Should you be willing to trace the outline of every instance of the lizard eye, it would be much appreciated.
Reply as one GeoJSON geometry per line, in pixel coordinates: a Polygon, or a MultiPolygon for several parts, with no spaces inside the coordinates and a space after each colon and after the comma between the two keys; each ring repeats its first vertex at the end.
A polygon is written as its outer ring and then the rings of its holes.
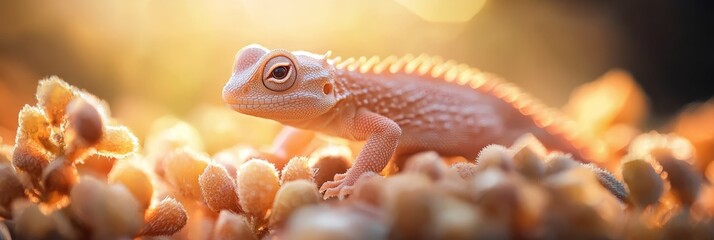
{"type": "Polygon", "coordinates": [[[271,73],[272,77],[273,77],[276,79],[283,79],[286,77],[289,70],[290,69],[289,66],[279,66],[275,68],[274,68],[272,72],[271,73]]]}
{"type": "Polygon", "coordinates": [[[273,91],[278,91],[276,92],[284,91],[290,88],[294,84],[296,76],[296,71],[291,60],[284,56],[276,56],[268,61],[265,66],[263,76],[264,76],[263,83],[265,87],[273,91]]]}

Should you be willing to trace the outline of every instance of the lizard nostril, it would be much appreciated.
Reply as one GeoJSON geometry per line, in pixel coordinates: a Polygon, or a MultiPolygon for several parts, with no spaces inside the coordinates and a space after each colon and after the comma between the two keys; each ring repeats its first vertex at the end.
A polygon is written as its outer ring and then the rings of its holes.
{"type": "Polygon", "coordinates": [[[332,91],[332,85],[328,83],[323,86],[323,93],[326,94],[326,95],[331,93],[332,91]]]}
{"type": "Polygon", "coordinates": [[[247,87],[244,87],[240,90],[242,94],[248,94],[249,90],[247,87]]]}

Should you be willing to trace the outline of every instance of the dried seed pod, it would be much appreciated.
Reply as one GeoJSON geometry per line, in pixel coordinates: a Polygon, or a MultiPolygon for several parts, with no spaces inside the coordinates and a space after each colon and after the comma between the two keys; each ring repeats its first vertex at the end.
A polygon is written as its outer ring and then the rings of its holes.
{"type": "Polygon", "coordinates": [[[553,207],[548,209],[549,224],[555,227],[553,232],[551,233],[554,239],[611,239],[611,233],[608,228],[607,222],[603,220],[596,209],[592,205],[580,202],[574,202],[564,201],[553,207]]]}
{"type": "Polygon", "coordinates": [[[394,191],[388,191],[388,197],[391,203],[397,203],[392,201],[394,197],[400,193],[397,192],[404,191],[411,191],[415,189],[422,189],[429,188],[433,187],[433,183],[430,178],[425,175],[421,174],[409,173],[403,173],[399,174],[384,179],[386,180],[384,187],[386,188],[394,191]]]}
{"type": "Polygon", "coordinates": [[[482,173],[476,169],[476,165],[471,163],[464,163],[467,167],[464,168],[467,169],[466,173],[460,172],[455,166],[461,165],[463,163],[454,163],[451,168],[446,171],[446,173],[442,179],[436,182],[436,186],[443,194],[447,194],[460,199],[469,201],[472,197],[471,190],[471,183],[475,177],[482,173]]]}
{"type": "Polygon", "coordinates": [[[659,228],[652,228],[647,225],[646,220],[643,216],[641,212],[635,212],[627,221],[624,228],[624,235],[629,239],[659,239],[659,228]]]}
{"type": "Polygon", "coordinates": [[[264,160],[258,159],[252,159],[245,163],[239,168],[237,176],[237,187],[240,205],[244,211],[253,217],[259,219],[263,219],[267,211],[272,207],[275,196],[280,186],[277,172],[273,165],[264,160]]]}
{"type": "Polygon", "coordinates": [[[285,158],[287,159],[280,158],[271,153],[263,151],[258,150],[256,156],[250,158],[255,158],[262,159],[274,165],[276,169],[280,170],[284,168],[287,163],[289,159],[285,158]]]}
{"type": "Polygon", "coordinates": [[[329,146],[316,150],[310,157],[311,167],[317,170],[314,177],[316,185],[321,186],[326,182],[334,179],[335,174],[344,173],[351,167],[350,154],[351,156],[349,149],[343,146],[329,146]]]}
{"type": "Polygon", "coordinates": [[[83,89],[78,89],[76,93],[79,97],[85,100],[91,104],[96,108],[100,115],[105,116],[111,116],[110,108],[108,103],[105,101],[90,93],[83,89]]]}
{"type": "Polygon", "coordinates": [[[98,218],[95,212],[95,208],[99,202],[103,200],[104,191],[106,187],[103,183],[96,179],[91,177],[82,177],[80,182],[73,187],[70,193],[71,204],[70,206],[74,216],[77,220],[77,221],[90,226],[98,222],[98,218]]]}
{"type": "Polygon", "coordinates": [[[679,136],[672,134],[661,134],[655,131],[641,134],[633,139],[628,148],[628,156],[631,158],[641,158],[649,161],[652,157],[657,158],[657,155],[663,154],[672,156],[677,159],[691,161],[693,161],[694,149],[689,141],[679,136]]]}
{"type": "Polygon", "coordinates": [[[547,155],[547,151],[545,147],[534,135],[530,133],[522,134],[518,139],[517,138],[509,149],[510,150],[515,153],[519,151],[523,148],[528,147],[537,155],[543,159],[547,155]]]}
{"type": "Polygon", "coordinates": [[[583,164],[581,165],[591,170],[596,176],[601,185],[604,187],[620,200],[625,201],[628,199],[628,193],[623,184],[619,181],[608,171],[598,167],[592,163],[587,164],[583,164]]]}
{"type": "Polygon", "coordinates": [[[235,179],[239,167],[249,160],[254,158],[266,160],[274,165],[276,169],[284,169],[285,163],[286,165],[289,159],[281,159],[270,153],[261,151],[250,145],[239,145],[232,148],[221,151],[217,153],[213,156],[213,161],[225,167],[231,177],[235,179]]]}
{"type": "Polygon", "coordinates": [[[123,126],[106,126],[105,131],[100,141],[94,146],[97,150],[97,154],[110,157],[121,158],[125,157],[132,153],[136,152],[138,148],[138,140],[129,129],[123,126]]]}
{"type": "Polygon", "coordinates": [[[574,168],[580,165],[580,163],[573,159],[571,154],[567,154],[558,152],[554,152],[549,154],[546,158],[546,175],[551,175],[565,170],[574,168]]]}
{"type": "Polygon", "coordinates": [[[210,209],[215,212],[219,212],[222,210],[228,210],[237,213],[241,213],[242,211],[236,191],[236,185],[233,179],[229,175],[225,168],[215,163],[210,163],[199,177],[199,182],[204,200],[210,209]]]}
{"type": "Polygon", "coordinates": [[[14,210],[20,213],[15,219],[15,230],[20,239],[50,239],[57,234],[57,227],[54,221],[50,216],[46,215],[42,212],[37,204],[32,203],[20,211],[14,210]]]}
{"type": "Polygon", "coordinates": [[[50,134],[49,125],[42,110],[36,107],[31,107],[26,105],[19,114],[19,124],[16,139],[16,144],[13,153],[13,163],[17,169],[27,172],[37,182],[41,176],[43,170],[49,163],[52,153],[46,149],[42,142],[44,140],[48,141],[50,134]]]}
{"type": "Polygon", "coordinates": [[[449,196],[441,198],[436,198],[437,203],[435,206],[433,224],[429,226],[429,236],[435,239],[474,239],[478,231],[474,226],[478,226],[481,220],[479,215],[473,207],[465,202],[459,200],[449,196]]]}
{"type": "Polygon", "coordinates": [[[476,164],[463,162],[459,162],[452,165],[451,164],[451,168],[456,170],[456,171],[464,180],[468,180],[473,179],[473,177],[477,174],[477,170],[478,168],[476,164]]]}
{"type": "Polygon", "coordinates": [[[116,158],[92,154],[83,159],[81,164],[74,164],[75,167],[80,175],[80,176],[89,174],[95,176],[101,177],[108,176],[114,167],[117,162],[123,162],[124,158],[120,161],[116,158]]]}
{"type": "Polygon", "coordinates": [[[418,153],[410,157],[407,161],[405,165],[405,171],[425,174],[433,180],[437,180],[443,177],[447,169],[447,167],[442,158],[434,151],[430,151],[426,152],[418,153]]]}
{"type": "Polygon", "coordinates": [[[130,163],[122,163],[112,169],[108,177],[108,182],[113,183],[122,184],[129,190],[139,203],[142,210],[148,208],[151,203],[154,188],[151,180],[147,174],[138,167],[130,163]]]}
{"type": "Polygon", "coordinates": [[[278,191],[275,197],[269,220],[269,225],[273,228],[281,226],[291,215],[296,210],[304,206],[319,203],[321,197],[317,190],[317,186],[313,182],[302,179],[286,182],[278,191]]]}
{"type": "Polygon", "coordinates": [[[199,176],[203,173],[209,162],[209,158],[204,154],[199,153],[189,148],[181,148],[173,151],[166,157],[166,161],[164,166],[165,178],[184,195],[201,201],[201,188],[199,182],[199,176]]]}
{"type": "Polygon", "coordinates": [[[91,146],[99,142],[102,137],[104,125],[103,119],[98,110],[94,106],[83,99],[77,98],[68,103],[67,110],[69,127],[76,137],[74,141],[80,141],[72,145],[74,145],[78,147],[91,146]]]}
{"type": "Polygon", "coordinates": [[[328,239],[387,239],[387,229],[383,223],[382,219],[371,216],[362,212],[357,211],[353,208],[331,208],[325,205],[315,205],[302,208],[296,212],[286,225],[287,229],[285,230],[284,239],[299,240],[328,239]]]}
{"type": "Polygon", "coordinates": [[[36,97],[38,101],[38,105],[46,112],[49,120],[55,126],[59,126],[62,122],[65,116],[66,108],[70,101],[76,97],[76,89],[71,86],[56,76],[52,76],[40,81],[38,85],[36,97]]]}
{"type": "Polygon", "coordinates": [[[5,165],[0,165],[0,194],[0,214],[0,218],[11,218],[11,203],[16,199],[25,197],[24,188],[20,181],[15,174],[11,166],[5,165]]]}
{"type": "Polygon", "coordinates": [[[643,208],[651,204],[658,202],[659,198],[662,196],[664,188],[664,184],[660,176],[656,172],[650,164],[642,160],[633,160],[623,163],[622,170],[623,178],[629,189],[630,195],[630,199],[632,203],[641,208],[643,208]]]}
{"type": "Polygon", "coordinates": [[[699,173],[693,170],[692,166],[688,163],[682,160],[676,159],[672,154],[667,151],[653,152],[653,157],[660,163],[663,169],[667,174],[667,180],[671,183],[672,190],[682,204],[686,207],[690,206],[697,200],[701,187],[701,177],[699,173]]]}
{"type": "Polygon", "coordinates": [[[714,239],[714,219],[710,218],[708,219],[703,221],[698,224],[696,229],[695,238],[696,239],[714,239]]]}
{"type": "Polygon", "coordinates": [[[218,240],[227,240],[231,239],[240,240],[257,240],[258,238],[252,230],[244,216],[236,214],[232,212],[226,210],[222,210],[219,214],[215,225],[213,230],[211,239],[218,240]]]}
{"type": "Polygon", "coordinates": [[[382,207],[384,204],[386,190],[384,186],[385,182],[384,178],[376,173],[372,172],[367,173],[363,174],[359,177],[354,186],[355,188],[353,193],[350,198],[356,201],[360,201],[371,205],[377,207],[382,207]]]}
{"type": "Polygon", "coordinates": [[[61,239],[80,239],[87,238],[81,230],[80,231],[70,217],[72,213],[69,208],[62,208],[58,209],[48,214],[53,220],[56,226],[57,232],[61,239]]]}
{"type": "Polygon", "coordinates": [[[78,221],[92,229],[93,238],[103,239],[133,237],[139,230],[143,222],[141,214],[142,210],[138,202],[124,185],[118,184],[108,185],[91,177],[82,177],[81,181],[73,188],[70,194],[71,200],[71,211],[78,221]]]}
{"type": "Polygon", "coordinates": [[[517,188],[516,181],[511,174],[504,173],[504,171],[498,168],[488,168],[475,176],[471,182],[471,200],[477,203],[483,209],[482,213],[488,218],[495,218],[499,219],[506,218],[510,218],[515,210],[518,202],[517,195],[517,188]]]}
{"type": "Polygon", "coordinates": [[[281,185],[291,181],[302,179],[310,181],[314,181],[314,175],[315,171],[309,166],[308,157],[293,157],[285,166],[282,171],[281,178],[281,185]]]}
{"type": "Polygon", "coordinates": [[[543,227],[543,223],[547,218],[547,208],[551,201],[547,191],[540,186],[529,183],[521,183],[516,191],[517,203],[514,219],[516,227],[520,231],[525,233],[532,232],[538,232],[543,227]]]}
{"type": "Polygon", "coordinates": [[[13,155],[13,165],[19,170],[27,173],[31,177],[34,184],[37,184],[41,178],[43,170],[50,162],[53,155],[37,143],[33,141],[29,141],[21,145],[17,145],[14,150],[13,155]]]}
{"type": "Polygon", "coordinates": [[[662,239],[695,239],[695,226],[694,222],[691,217],[688,209],[684,209],[679,211],[672,216],[662,228],[661,235],[662,239]]]}
{"type": "Polygon", "coordinates": [[[95,226],[96,233],[100,236],[118,236],[129,237],[135,235],[138,231],[142,224],[142,215],[143,211],[138,202],[124,185],[118,184],[105,185],[104,195],[101,201],[95,202],[96,206],[100,211],[95,213],[100,220],[95,226]]]}
{"type": "Polygon", "coordinates": [[[512,153],[505,147],[500,145],[493,144],[485,147],[480,151],[476,160],[476,166],[479,171],[484,170],[491,167],[497,167],[507,171],[514,169],[512,153]]]}
{"type": "Polygon", "coordinates": [[[548,177],[543,183],[544,186],[553,193],[552,195],[557,201],[570,202],[574,202],[591,206],[601,204],[606,200],[611,199],[615,201],[612,195],[608,194],[598,180],[598,178],[592,170],[585,167],[576,167],[548,177]]]}
{"type": "Polygon", "coordinates": [[[45,114],[40,108],[33,106],[25,105],[19,114],[18,121],[18,130],[16,138],[16,144],[22,144],[31,139],[37,141],[40,139],[48,139],[50,135],[49,123],[45,114]]]}
{"type": "Polygon", "coordinates": [[[0,239],[12,239],[10,230],[8,228],[10,227],[6,226],[7,223],[3,224],[0,224],[0,239]]]}
{"type": "Polygon", "coordinates": [[[477,210],[477,216],[484,220],[479,221],[479,224],[474,225],[474,231],[476,232],[476,236],[471,239],[514,239],[514,233],[510,226],[511,222],[509,218],[495,218],[487,216],[483,216],[482,212],[477,210]],[[483,219],[487,217],[487,219],[483,219]]]}
{"type": "Polygon", "coordinates": [[[187,210],[189,220],[183,228],[178,232],[176,234],[178,238],[191,239],[208,239],[211,237],[211,233],[215,226],[216,214],[208,209],[200,205],[195,202],[186,201],[182,203],[187,210]]]}
{"type": "Polygon", "coordinates": [[[222,166],[226,169],[229,174],[231,178],[235,179],[238,168],[244,163],[249,160],[253,158],[260,158],[260,152],[252,146],[239,145],[235,147],[221,151],[215,154],[212,158],[213,161],[222,166]]]}
{"type": "Polygon", "coordinates": [[[390,237],[395,238],[399,238],[412,239],[416,236],[422,235],[427,227],[430,223],[433,212],[433,205],[435,193],[431,179],[427,175],[412,173],[401,173],[385,179],[385,183],[384,188],[389,190],[386,195],[386,210],[389,214],[388,223],[391,229],[390,237]]]}
{"type": "Polygon", "coordinates": [[[186,211],[182,205],[174,199],[167,197],[147,211],[144,216],[144,220],[145,224],[138,234],[140,236],[154,236],[171,235],[182,229],[186,224],[188,219],[186,211]]]}
{"type": "Polygon", "coordinates": [[[527,144],[520,148],[514,149],[515,152],[513,157],[514,161],[514,165],[516,170],[525,176],[531,179],[541,179],[545,174],[546,169],[543,160],[545,159],[544,150],[541,150],[542,145],[538,142],[532,142],[527,144]]]}
{"type": "Polygon", "coordinates": [[[432,189],[422,188],[407,190],[396,190],[399,192],[392,197],[389,211],[391,218],[390,226],[392,230],[390,234],[390,238],[397,239],[414,239],[427,234],[427,231],[432,224],[433,218],[435,214],[435,202],[436,197],[432,189]]]}
{"type": "Polygon", "coordinates": [[[42,184],[47,192],[56,192],[62,195],[70,194],[69,193],[72,187],[78,182],[79,178],[76,168],[64,157],[60,157],[52,161],[44,170],[42,176],[42,184]]]}

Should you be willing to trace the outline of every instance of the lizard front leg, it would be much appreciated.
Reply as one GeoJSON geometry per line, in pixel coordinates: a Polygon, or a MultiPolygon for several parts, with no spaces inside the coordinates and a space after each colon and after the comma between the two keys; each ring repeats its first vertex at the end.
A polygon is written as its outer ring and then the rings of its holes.
{"type": "Polygon", "coordinates": [[[336,175],[334,181],[324,183],[320,189],[320,192],[325,192],[324,197],[325,199],[336,196],[342,198],[352,193],[353,185],[362,174],[368,172],[379,172],[385,167],[397,148],[401,134],[401,128],[395,122],[388,118],[364,109],[358,109],[353,120],[345,126],[346,130],[357,140],[367,140],[365,145],[358,155],[352,167],[346,173],[336,175]]]}

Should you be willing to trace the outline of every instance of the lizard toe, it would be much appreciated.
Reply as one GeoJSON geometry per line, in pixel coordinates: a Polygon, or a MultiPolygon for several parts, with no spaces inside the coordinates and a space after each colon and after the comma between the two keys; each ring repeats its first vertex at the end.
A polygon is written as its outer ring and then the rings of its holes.
{"type": "Polygon", "coordinates": [[[354,188],[353,186],[355,181],[355,177],[348,176],[348,173],[341,174],[336,174],[334,178],[336,180],[326,182],[320,187],[319,192],[324,192],[323,199],[327,199],[333,197],[337,197],[341,200],[345,198],[346,196],[351,194],[354,188]]]}
{"type": "Polygon", "coordinates": [[[348,195],[351,195],[354,189],[354,187],[352,186],[342,186],[337,197],[341,200],[345,199],[348,195]]]}
{"type": "Polygon", "coordinates": [[[337,174],[335,174],[334,179],[335,181],[339,181],[344,179],[347,175],[347,172],[343,173],[337,174]]]}
{"type": "Polygon", "coordinates": [[[326,200],[333,197],[338,197],[341,190],[341,188],[340,187],[336,187],[334,188],[330,188],[326,190],[323,196],[323,199],[326,200]]]}
{"type": "Polygon", "coordinates": [[[343,182],[343,180],[337,180],[333,181],[330,181],[323,183],[324,184],[320,187],[319,192],[325,192],[329,190],[330,189],[338,188],[343,182]]]}

